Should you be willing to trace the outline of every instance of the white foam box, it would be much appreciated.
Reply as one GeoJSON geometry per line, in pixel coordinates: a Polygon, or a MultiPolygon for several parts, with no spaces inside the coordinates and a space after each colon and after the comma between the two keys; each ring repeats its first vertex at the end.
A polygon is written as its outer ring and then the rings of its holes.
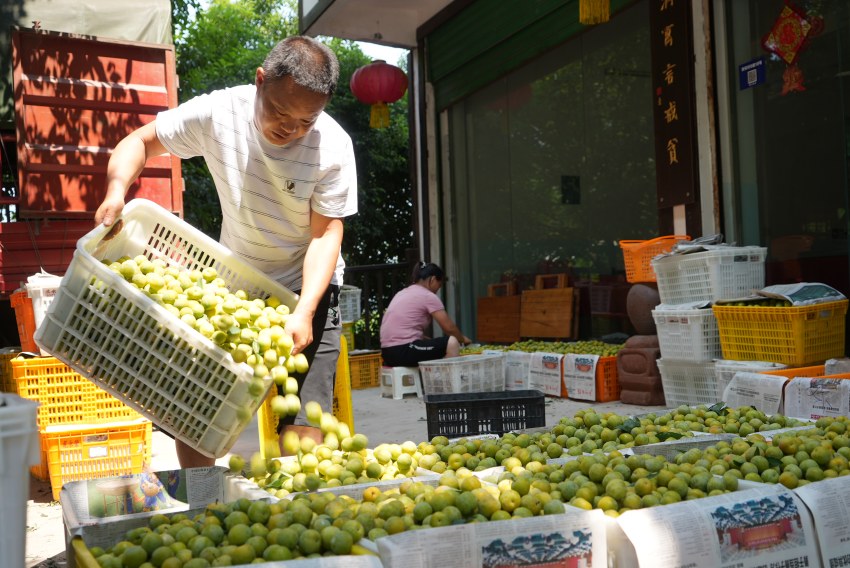
{"type": "Polygon", "coordinates": [[[569,506],[566,513],[482,523],[472,523],[422,530],[407,531],[378,539],[377,543],[380,556],[385,566],[417,566],[423,568],[441,568],[447,566],[522,566],[540,565],[563,566],[608,566],[605,517],[600,509],[586,511],[569,506]]]}
{"type": "MultiPolygon", "coordinates": [[[[219,466],[137,474],[73,482],[63,485],[60,495],[66,542],[66,555],[74,555],[73,539],[81,538],[87,547],[99,546],[105,548],[123,539],[128,529],[147,525],[153,515],[203,510],[209,503],[234,501],[240,498],[273,502],[279,501],[243,476],[231,474],[228,469],[219,466]]],[[[75,566],[70,560],[68,566],[75,566]]]]}
{"type": "Polygon", "coordinates": [[[242,290],[251,298],[275,296],[292,309],[298,297],[218,243],[157,204],[143,199],[134,199],[125,206],[117,233],[101,225],[80,239],[58,291],[34,337],[37,345],[152,421],[155,425],[204,455],[217,458],[225,455],[250,421],[274,381],[268,378],[262,395],[254,396],[248,390],[254,371],[247,363],[236,363],[229,353],[189,326],[100,261],[143,255],[151,260],[162,259],[167,265],[189,270],[213,268],[231,291],[242,290]]]}

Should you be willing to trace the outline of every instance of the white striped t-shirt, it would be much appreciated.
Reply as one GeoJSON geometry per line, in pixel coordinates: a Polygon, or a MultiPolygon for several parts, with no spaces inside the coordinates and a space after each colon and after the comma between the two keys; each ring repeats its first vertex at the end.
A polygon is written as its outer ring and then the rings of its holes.
{"type": "MultiPolygon", "coordinates": [[[[155,122],[158,138],[171,153],[181,158],[203,156],[214,180],[222,207],[222,225],[220,242],[275,280],[292,290],[301,289],[303,261],[310,239],[310,210],[336,219],[357,213],[357,187],[355,161],[350,137],[335,120],[323,112],[307,135],[284,146],[271,145],[256,127],[253,118],[256,86],[246,85],[217,91],[196,97],[177,107],[159,113],[155,122]]],[[[331,283],[341,285],[344,263],[340,254],[331,283]]]]}

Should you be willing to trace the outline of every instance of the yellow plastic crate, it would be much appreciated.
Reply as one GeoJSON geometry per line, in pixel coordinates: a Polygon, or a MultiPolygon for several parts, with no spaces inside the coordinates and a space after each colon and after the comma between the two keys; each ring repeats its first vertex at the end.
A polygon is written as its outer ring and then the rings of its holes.
{"type": "MultiPolygon", "coordinates": [[[[348,354],[347,343],[344,336],[341,336],[340,345],[340,352],[337,364],[332,413],[339,421],[348,424],[351,433],[354,433],[354,426],[350,379],[348,363],[348,354]]],[[[278,428],[278,416],[271,410],[271,400],[277,393],[276,388],[272,388],[259,408],[257,412],[260,452],[264,458],[271,458],[280,456],[278,428]]]]}
{"type": "Polygon", "coordinates": [[[142,415],[90,381],[54,357],[44,357],[30,358],[17,357],[11,360],[12,378],[15,385],[15,391],[19,396],[40,402],[38,413],[38,426],[40,431],[50,426],[71,424],[80,425],[88,424],[93,425],[142,419],[142,415]]]}
{"type": "Polygon", "coordinates": [[[152,423],[144,418],[135,421],[94,426],[76,425],[50,427],[41,433],[42,452],[48,455],[49,475],[54,500],[58,500],[63,484],[74,481],[141,473],[151,459],[152,423]]]}
{"type": "Polygon", "coordinates": [[[20,350],[16,348],[4,348],[0,354],[0,392],[16,394],[16,385],[12,375],[12,369],[11,360],[18,356],[20,350]]]}
{"type": "Polygon", "coordinates": [[[768,361],[779,363],[794,367],[803,367],[844,356],[845,318],[848,307],[848,299],[806,306],[778,307],[769,307],[714,305],[713,309],[716,316],[722,351],[724,359],[768,361]]]}
{"type": "Polygon", "coordinates": [[[382,358],[380,352],[367,354],[349,356],[348,360],[350,371],[352,389],[362,389],[376,387],[380,386],[380,374],[382,363],[382,358]]]}
{"type": "Polygon", "coordinates": [[[354,337],[353,322],[343,322],[341,326],[342,328],[342,335],[346,340],[349,351],[355,349],[354,337]]]}

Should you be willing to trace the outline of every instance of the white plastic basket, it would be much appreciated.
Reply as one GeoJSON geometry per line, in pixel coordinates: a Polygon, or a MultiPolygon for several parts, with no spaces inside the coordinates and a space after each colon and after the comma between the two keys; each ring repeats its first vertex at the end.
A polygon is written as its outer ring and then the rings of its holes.
{"type": "Polygon", "coordinates": [[[740,361],[717,359],[715,362],[715,369],[718,393],[722,397],[728,385],[732,380],[735,374],[739,372],[755,372],[772,371],[787,368],[784,364],[760,361],[740,361]]]}
{"type": "Polygon", "coordinates": [[[702,252],[659,257],[652,260],[651,264],[656,274],[659,297],[662,304],[682,304],[699,301],[711,301],[749,296],[753,290],[764,288],[765,274],[764,265],[767,249],[763,247],[724,247],[718,246],[702,252]]]}
{"type": "Polygon", "coordinates": [[[186,324],[108,268],[99,260],[141,255],[165,260],[168,264],[191,270],[213,267],[231,290],[243,290],[251,297],[265,298],[273,294],[292,309],[298,297],[241,259],[232,252],[153,202],[137,198],[124,206],[122,230],[110,238],[102,224],[79,240],[72,260],[43,322],[35,333],[35,343],[143,415],[159,427],[204,455],[218,458],[227,453],[265,397],[254,397],[247,391],[254,374],[249,364],[234,362],[230,354],[186,324]]]}
{"type": "Polygon", "coordinates": [[[504,354],[477,354],[420,362],[419,367],[422,380],[424,394],[444,394],[505,391],[504,354]]]}
{"type": "Polygon", "coordinates": [[[722,356],[716,317],[711,308],[699,309],[669,309],[661,305],[652,310],[652,314],[656,327],[661,354],[663,358],[670,360],[678,360],[695,362],[710,361],[722,356]]]}
{"type": "Polygon", "coordinates": [[[702,404],[710,405],[720,401],[722,393],[718,393],[716,376],[713,362],[695,362],[675,361],[659,358],[657,363],[661,378],[666,404],[669,408],[684,405],[696,406],[702,404]]]}
{"type": "MultiPolygon", "coordinates": [[[[32,303],[34,323],[36,330],[43,320],[49,306],[52,302],[55,296],[61,281],[61,276],[45,274],[38,274],[29,277],[26,286],[27,294],[30,298],[32,303]]],[[[49,355],[44,350],[40,350],[42,355],[49,355]]]]}
{"type": "Polygon", "coordinates": [[[7,566],[25,566],[25,560],[27,513],[27,501],[29,497],[30,466],[40,464],[40,453],[39,434],[37,426],[37,402],[22,398],[15,394],[0,393],[0,486],[3,496],[0,500],[0,548],[3,552],[3,560],[0,564],[7,566]]]}
{"type": "Polygon", "coordinates": [[[361,299],[361,292],[360,288],[348,285],[344,285],[340,287],[339,300],[339,309],[342,323],[354,322],[360,319],[361,299]]]}

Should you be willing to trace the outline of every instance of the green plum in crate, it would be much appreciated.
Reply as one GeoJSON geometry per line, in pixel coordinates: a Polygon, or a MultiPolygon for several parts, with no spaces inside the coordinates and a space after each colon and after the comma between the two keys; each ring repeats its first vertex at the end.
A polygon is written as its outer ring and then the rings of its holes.
{"type": "Polygon", "coordinates": [[[230,291],[243,290],[248,298],[264,299],[273,296],[292,309],[298,297],[212,239],[153,202],[137,198],[126,205],[120,222],[111,228],[100,225],[78,241],[74,255],[44,321],[35,334],[36,343],[88,379],[132,407],[175,438],[208,457],[221,457],[228,452],[263,400],[273,380],[264,378],[264,391],[258,395],[249,391],[254,369],[246,363],[237,363],[230,353],[200,333],[109,268],[102,260],[142,256],[181,270],[214,269],[230,291]]]}

